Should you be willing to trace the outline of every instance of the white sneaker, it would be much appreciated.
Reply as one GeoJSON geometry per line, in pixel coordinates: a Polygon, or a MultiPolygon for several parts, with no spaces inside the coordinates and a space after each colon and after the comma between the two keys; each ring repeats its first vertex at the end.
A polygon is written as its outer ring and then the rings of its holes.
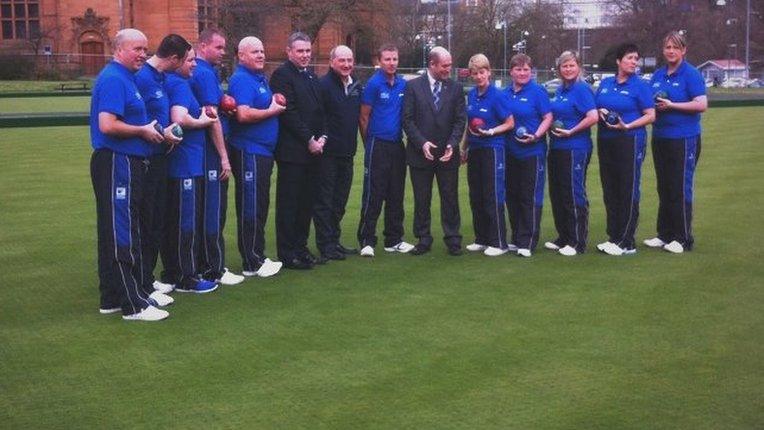
{"type": "Polygon", "coordinates": [[[524,257],[531,257],[532,254],[530,249],[520,248],[521,249],[517,249],[517,255],[524,257]]]}
{"type": "Polygon", "coordinates": [[[168,294],[174,290],[175,286],[174,284],[170,284],[161,282],[162,281],[155,280],[153,283],[153,288],[157,291],[161,292],[163,294],[168,294]]]}
{"type": "Polygon", "coordinates": [[[283,262],[274,262],[267,257],[261,266],[257,271],[256,275],[263,278],[272,276],[278,273],[283,266],[283,262]]]}
{"type": "Polygon", "coordinates": [[[360,256],[365,257],[374,257],[374,249],[370,246],[368,245],[363,247],[360,251],[360,256]]]}
{"type": "Polygon", "coordinates": [[[665,250],[672,253],[679,254],[684,252],[684,248],[682,244],[677,241],[673,241],[669,243],[664,245],[663,248],[665,250]]]}
{"type": "Polygon", "coordinates": [[[544,243],[544,247],[547,249],[552,250],[558,250],[561,248],[556,243],[549,241],[544,243]]]}
{"type": "Polygon", "coordinates": [[[164,307],[171,304],[175,301],[171,296],[164,294],[159,291],[155,291],[150,294],[149,298],[155,301],[159,307],[164,307]]]}
{"type": "MultiPolygon", "coordinates": [[[[408,243],[404,241],[399,242],[399,243],[392,247],[385,247],[384,250],[388,252],[392,252],[407,253],[414,249],[414,245],[408,243]]],[[[370,256],[373,256],[373,248],[372,251],[372,255],[370,256]]]]}
{"type": "Polygon", "coordinates": [[[558,249],[558,253],[565,256],[573,256],[577,255],[577,250],[569,245],[566,245],[565,247],[558,249]]]}
{"type": "Polygon", "coordinates": [[[651,248],[661,248],[663,247],[667,244],[659,238],[658,237],[654,237],[654,238],[644,240],[643,243],[647,246],[651,248]]]}
{"type": "Polygon", "coordinates": [[[496,247],[488,246],[483,252],[484,255],[491,257],[499,256],[504,254],[508,252],[508,249],[504,248],[504,249],[496,247]]]}
{"type": "Polygon", "coordinates": [[[470,244],[465,247],[467,251],[474,252],[485,251],[488,247],[485,245],[480,244],[476,243],[471,243],[473,244],[470,244]]]}
{"type": "Polygon", "coordinates": [[[244,281],[245,276],[235,274],[235,273],[231,272],[228,268],[224,268],[224,271],[220,278],[216,280],[221,284],[226,285],[235,285],[240,283],[244,281]]]}
{"type": "Polygon", "coordinates": [[[123,315],[122,319],[129,321],[159,321],[164,319],[170,316],[168,312],[157,308],[153,306],[150,306],[137,313],[130,315],[123,315]]]}
{"type": "Polygon", "coordinates": [[[121,309],[120,307],[116,307],[114,308],[99,308],[99,313],[103,315],[107,315],[117,313],[121,311],[121,309]]]}
{"type": "Polygon", "coordinates": [[[606,242],[597,246],[599,250],[609,255],[618,256],[623,255],[624,251],[621,247],[611,242],[606,242]]]}
{"type": "Polygon", "coordinates": [[[518,249],[518,247],[514,244],[511,243],[507,245],[507,248],[509,252],[516,252],[518,249]]]}

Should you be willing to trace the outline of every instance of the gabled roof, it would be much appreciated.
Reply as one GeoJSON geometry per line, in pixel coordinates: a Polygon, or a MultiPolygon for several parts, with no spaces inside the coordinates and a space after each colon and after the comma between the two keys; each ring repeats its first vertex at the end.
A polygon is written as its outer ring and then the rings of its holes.
{"type": "Polygon", "coordinates": [[[745,64],[738,60],[734,59],[720,59],[716,60],[709,60],[705,62],[698,66],[699,69],[707,66],[712,65],[720,69],[729,70],[745,70],[746,68],[745,64]]]}

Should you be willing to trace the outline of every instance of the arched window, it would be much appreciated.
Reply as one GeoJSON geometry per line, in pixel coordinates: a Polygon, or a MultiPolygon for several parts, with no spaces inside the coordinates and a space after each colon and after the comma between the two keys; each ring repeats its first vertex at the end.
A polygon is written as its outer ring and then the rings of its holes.
{"type": "Polygon", "coordinates": [[[28,39],[40,37],[40,0],[0,0],[0,39],[28,39]]]}

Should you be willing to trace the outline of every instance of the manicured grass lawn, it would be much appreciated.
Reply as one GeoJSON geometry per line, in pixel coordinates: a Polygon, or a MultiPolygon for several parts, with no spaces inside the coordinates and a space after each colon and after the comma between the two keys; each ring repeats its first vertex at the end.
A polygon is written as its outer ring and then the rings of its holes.
{"type": "Polygon", "coordinates": [[[69,112],[89,112],[90,108],[90,97],[69,96],[67,97],[40,97],[18,98],[0,98],[0,114],[27,113],[46,113],[69,112]]]}
{"type": "MultiPolygon", "coordinates": [[[[761,226],[764,108],[729,109],[707,112],[696,191],[695,251],[678,256],[639,247],[638,255],[616,258],[592,252],[568,259],[540,249],[531,259],[474,255],[449,258],[440,239],[437,203],[433,206],[436,244],[427,256],[385,255],[380,246],[374,259],[351,258],[308,272],[285,272],[272,279],[253,280],[203,296],[176,295],[169,320],[161,323],[125,323],[117,316],[99,316],[95,258],[95,213],[88,171],[90,152],[86,127],[4,130],[0,147],[0,421],[5,428],[320,428],[607,429],[684,428],[688,429],[759,428],[764,422],[764,269],[758,252],[764,239],[761,226]]],[[[651,156],[645,162],[639,239],[653,236],[657,201],[651,156]]],[[[604,214],[595,156],[590,170],[591,244],[604,240],[604,214]]],[[[352,245],[359,211],[361,175],[360,154],[343,234],[345,244],[352,245]]],[[[464,244],[472,240],[465,174],[462,170],[461,196],[464,244]]],[[[229,267],[240,270],[230,215],[227,249],[229,267]]],[[[548,203],[543,218],[542,241],[555,238],[548,203]]],[[[273,211],[268,230],[268,255],[274,255],[273,211]]],[[[409,242],[412,204],[408,186],[406,227],[409,242]]]]}
{"type": "Polygon", "coordinates": [[[82,80],[56,81],[44,81],[12,80],[4,80],[0,81],[0,93],[5,92],[42,92],[59,91],[61,84],[65,84],[74,86],[78,86],[84,83],[88,83],[88,87],[92,87],[92,80],[84,79],[82,80]]]}

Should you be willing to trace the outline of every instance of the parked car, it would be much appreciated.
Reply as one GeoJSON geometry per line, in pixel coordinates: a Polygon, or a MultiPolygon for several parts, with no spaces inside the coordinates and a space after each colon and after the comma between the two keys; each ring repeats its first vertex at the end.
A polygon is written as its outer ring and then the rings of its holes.
{"type": "Polygon", "coordinates": [[[556,91],[557,89],[562,83],[561,79],[557,78],[547,81],[542,84],[547,91],[552,92],[556,91]]]}

